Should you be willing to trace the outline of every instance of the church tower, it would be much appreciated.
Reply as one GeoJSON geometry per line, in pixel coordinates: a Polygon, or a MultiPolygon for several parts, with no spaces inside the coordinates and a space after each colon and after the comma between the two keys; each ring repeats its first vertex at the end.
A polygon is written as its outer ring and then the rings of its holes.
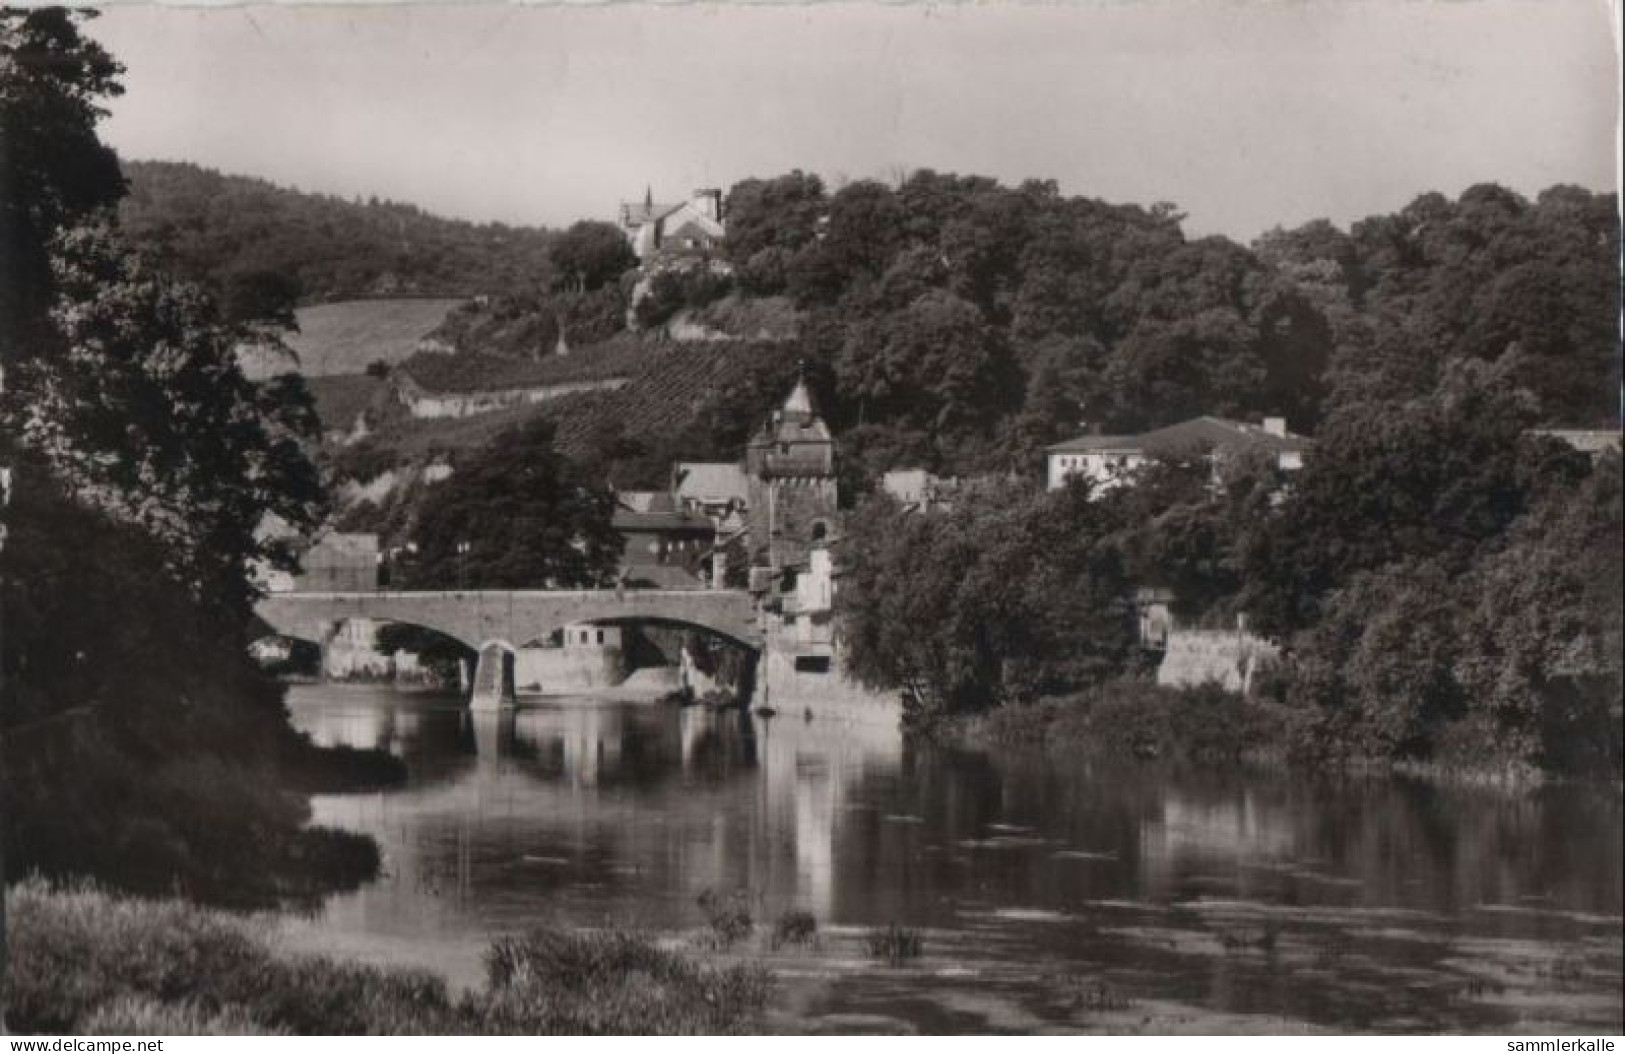
{"type": "Polygon", "coordinates": [[[746,454],[749,509],[750,549],[753,564],[777,569],[806,565],[809,552],[834,532],[838,503],[833,436],[816,411],[804,377],[800,379],[782,405],[748,444],[746,454]]]}

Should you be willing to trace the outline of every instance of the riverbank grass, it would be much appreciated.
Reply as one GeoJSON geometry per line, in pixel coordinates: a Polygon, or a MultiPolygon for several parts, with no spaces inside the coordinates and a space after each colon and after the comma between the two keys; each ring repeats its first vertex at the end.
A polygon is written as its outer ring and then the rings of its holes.
{"type": "Polygon", "coordinates": [[[782,914],[776,919],[773,929],[770,946],[774,951],[786,946],[810,947],[817,942],[818,925],[816,917],[806,910],[792,909],[782,914]]]}
{"type": "Polygon", "coordinates": [[[275,947],[262,924],[173,900],[136,900],[86,888],[55,889],[32,879],[9,890],[10,915],[7,1026],[18,1033],[143,1034],[736,1034],[758,1030],[771,985],[771,975],[755,965],[717,966],[658,946],[642,935],[620,932],[567,933],[541,931],[497,942],[488,954],[488,981],[481,991],[453,995],[441,978],[424,971],[382,968],[291,954],[275,947]]]}
{"type": "Polygon", "coordinates": [[[923,940],[918,932],[893,922],[885,928],[871,931],[864,937],[870,956],[894,966],[900,966],[923,955],[923,940]]]}

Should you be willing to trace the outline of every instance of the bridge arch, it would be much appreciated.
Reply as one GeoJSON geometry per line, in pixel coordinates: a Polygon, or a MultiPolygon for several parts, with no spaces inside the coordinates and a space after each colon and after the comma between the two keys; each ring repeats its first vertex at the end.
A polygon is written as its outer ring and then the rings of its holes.
{"type": "MultiPolygon", "coordinates": [[[[277,650],[270,642],[281,640],[294,642],[296,646],[314,649],[320,655],[315,664],[323,676],[336,675],[330,658],[335,649],[344,647],[340,640],[351,623],[362,619],[374,624],[376,636],[368,644],[386,657],[398,650],[413,652],[426,663],[421,675],[440,687],[466,687],[482,642],[466,640],[442,627],[404,619],[380,617],[376,614],[334,610],[310,611],[279,612],[273,609],[274,620],[258,614],[253,627],[251,649],[263,663],[266,653],[273,656],[277,650]],[[419,632],[415,639],[408,631],[408,639],[391,641],[382,637],[393,628],[419,632]],[[460,673],[455,671],[455,665],[463,665],[460,673]]],[[[361,641],[351,640],[349,646],[356,647],[361,641]]]]}

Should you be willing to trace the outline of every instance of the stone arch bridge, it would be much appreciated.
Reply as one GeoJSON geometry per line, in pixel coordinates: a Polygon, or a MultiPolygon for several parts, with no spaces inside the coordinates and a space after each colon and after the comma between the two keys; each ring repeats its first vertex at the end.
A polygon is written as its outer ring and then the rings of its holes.
{"type": "Polygon", "coordinates": [[[475,590],[427,592],[300,592],[269,595],[256,606],[256,614],[275,633],[325,645],[342,622],[357,618],[412,624],[443,633],[479,653],[472,706],[479,708],[500,706],[512,698],[511,662],[513,649],[575,622],[658,622],[704,629],[759,653],[764,645],[754,602],[748,592],[733,590],[653,590],[513,591],[475,590]]]}

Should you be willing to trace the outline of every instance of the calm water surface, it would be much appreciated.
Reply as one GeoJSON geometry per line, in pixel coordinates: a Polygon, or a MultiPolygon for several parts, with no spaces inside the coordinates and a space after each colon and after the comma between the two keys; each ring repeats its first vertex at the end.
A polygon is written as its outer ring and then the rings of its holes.
{"type": "Polygon", "coordinates": [[[1173,771],[950,750],[883,732],[851,732],[802,721],[583,699],[537,701],[506,715],[471,715],[455,701],[340,685],[293,689],[294,721],[324,743],[387,748],[408,762],[409,784],[390,792],[317,798],[316,821],[374,835],[384,852],[384,875],[360,892],[332,897],[318,917],[285,922],[287,944],[379,962],[429,966],[460,984],[480,984],[482,951],[492,938],[538,925],[639,927],[670,936],[693,932],[705,923],[696,899],[706,890],[746,897],[759,921],[796,907],[814,913],[821,928],[816,948],[771,951],[761,939],[743,953],[762,957],[781,979],[771,1026],[782,1030],[1059,1031],[1620,1031],[1622,1026],[1622,811],[1617,793],[1563,787],[1517,797],[1386,779],[1356,780],[1173,771]],[[925,956],[901,969],[870,962],[861,939],[870,928],[898,922],[923,933],[925,956]]]}

